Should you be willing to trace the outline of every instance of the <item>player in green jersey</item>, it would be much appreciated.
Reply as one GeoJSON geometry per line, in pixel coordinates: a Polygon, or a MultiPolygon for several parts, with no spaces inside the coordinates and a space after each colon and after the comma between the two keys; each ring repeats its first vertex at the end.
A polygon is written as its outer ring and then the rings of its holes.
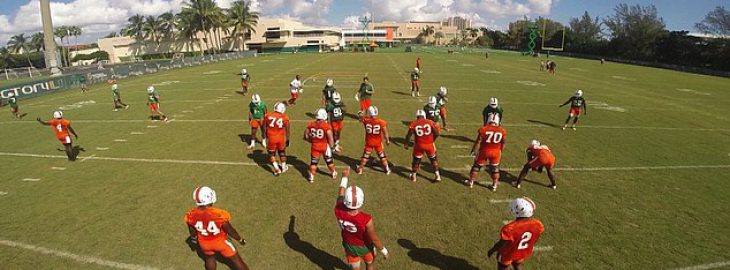
{"type": "Polygon", "coordinates": [[[7,102],[11,109],[12,110],[10,110],[13,115],[14,119],[19,120],[26,114],[20,115],[19,111],[19,107],[17,101],[17,97],[16,97],[14,92],[8,92],[7,97],[7,102]]]}
{"type": "Polygon", "coordinates": [[[335,152],[341,152],[340,139],[341,133],[343,126],[344,119],[344,115],[346,112],[346,105],[342,102],[341,95],[337,92],[332,93],[332,100],[327,104],[326,109],[328,113],[329,117],[329,122],[332,127],[333,131],[334,147],[335,152]]]}
{"type": "Polygon", "coordinates": [[[360,105],[360,111],[358,111],[358,116],[362,117],[364,113],[372,104],[372,96],[375,92],[373,85],[369,81],[369,77],[365,76],[359,88],[356,92],[355,98],[359,101],[360,105]]]}
{"type": "MultiPolygon", "coordinates": [[[[264,116],[267,112],[266,104],[261,98],[258,94],[254,94],[250,103],[249,104],[249,110],[248,117],[251,128],[251,136],[250,143],[247,149],[253,149],[257,140],[256,136],[258,128],[265,125],[264,116]]],[[[261,128],[262,138],[266,137],[264,133],[265,129],[261,128]]]]}
{"type": "Polygon", "coordinates": [[[87,78],[86,75],[81,74],[80,76],[79,74],[79,80],[82,93],[84,93],[88,91],[89,90],[86,83],[87,82],[87,78]]]}
{"type": "Polygon", "coordinates": [[[431,96],[428,98],[428,102],[423,108],[426,114],[426,119],[428,119],[432,121],[438,125],[441,120],[441,112],[440,107],[438,104],[436,96],[431,96]]]}
{"type": "Polygon", "coordinates": [[[447,120],[446,118],[447,114],[446,103],[448,102],[447,93],[448,89],[444,86],[440,86],[439,90],[435,97],[436,97],[436,104],[439,106],[440,110],[440,114],[443,124],[443,128],[445,131],[449,131],[448,127],[447,126],[447,120]]]}
{"type": "Polygon", "coordinates": [[[147,88],[147,105],[149,106],[151,114],[150,118],[153,120],[160,120],[167,121],[167,118],[164,113],[160,111],[160,97],[153,85],[147,88]]]}
{"type": "Polygon", "coordinates": [[[247,94],[248,90],[248,88],[251,78],[250,74],[247,71],[245,68],[240,71],[242,72],[235,74],[241,76],[241,87],[240,94],[241,92],[244,96],[247,94]]]}
{"type": "Polygon", "coordinates": [[[483,122],[486,126],[491,115],[496,114],[499,118],[500,120],[498,124],[501,126],[501,122],[503,119],[503,110],[501,106],[499,106],[499,103],[497,98],[495,97],[491,97],[489,103],[483,110],[483,122]]]}
{"type": "Polygon", "coordinates": [[[114,106],[114,111],[118,111],[119,107],[123,107],[126,111],[129,107],[130,106],[122,102],[119,90],[119,87],[116,81],[117,80],[110,80],[108,81],[111,85],[112,84],[111,88],[113,96],[114,106]]]}
{"type": "Polygon", "coordinates": [[[416,96],[420,97],[420,71],[418,67],[416,67],[411,74],[411,83],[412,81],[411,90],[411,95],[415,97],[416,96]]]}
{"type": "Polygon", "coordinates": [[[568,104],[571,106],[568,117],[566,118],[565,123],[562,129],[565,130],[568,126],[569,121],[573,118],[573,122],[571,127],[573,130],[577,130],[575,126],[578,120],[580,114],[587,114],[587,104],[585,100],[582,96],[583,96],[583,90],[577,90],[574,95],[561,105],[558,107],[562,107],[568,104]]]}
{"type": "Polygon", "coordinates": [[[325,86],[322,91],[322,97],[321,99],[324,107],[332,101],[332,97],[335,92],[336,92],[336,88],[333,85],[334,83],[332,79],[327,79],[326,82],[325,86]]]}

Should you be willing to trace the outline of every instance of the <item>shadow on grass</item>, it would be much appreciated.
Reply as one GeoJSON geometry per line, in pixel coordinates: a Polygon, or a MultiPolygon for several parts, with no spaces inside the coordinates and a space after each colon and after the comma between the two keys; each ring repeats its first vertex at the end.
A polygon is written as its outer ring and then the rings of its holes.
{"type": "Polygon", "coordinates": [[[284,240],[289,248],[302,254],[309,260],[323,270],[346,269],[350,269],[341,259],[318,248],[306,241],[301,240],[300,235],[295,231],[296,221],[296,217],[291,215],[287,231],[283,235],[284,240]]]}
{"type": "Polygon", "coordinates": [[[243,149],[244,152],[248,152],[247,157],[252,160],[260,167],[270,173],[273,173],[273,170],[270,165],[269,158],[268,154],[266,153],[262,150],[257,149],[249,152],[249,151],[244,148],[243,149]]]}
{"type": "Polygon", "coordinates": [[[400,246],[408,250],[407,255],[414,261],[443,270],[450,270],[454,269],[465,270],[478,270],[479,268],[471,264],[464,259],[452,256],[446,255],[434,249],[430,248],[419,247],[409,239],[398,239],[397,241],[400,246]]]}
{"type": "Polygon", "coordinates": [[[473,143],[474,142],[473,139],[467,137],[462,135],[453,135],[441,133],[440,137],[452,140],[456,140],[457,141],[473,143]]]}
{"type": "Polygon", "coordinates": [[[354,120],[359,120],[359,118],[357,114],[349,113],[350,112],[345,112],[343,115],[346,117],[350,118],[354,120]]]}
{"type": "Polygon", "coordinates": [[[544,122],[544,121],[528,119],[530,120],[526,120],[531,123],[543,125],[554,128],[562,128],[562,126],[554,124],[555,123],[544,122]]]}
{"type": "MultiPolygon", "coordinates": [[[[191,238],[189,236],[185,241],[185,242],[191,250],[192,251],[196,252],[196,255],[204,262],[205,255],[204,254],[197,244],[193,243],[191,238]]],[[[215,256],[216,260],[217,261],[224,264],[224,265],[228,266],[229,269],[236,269],[236,268],[232,261],[222,256],[218,253],[216,252],[215,256]]]]}

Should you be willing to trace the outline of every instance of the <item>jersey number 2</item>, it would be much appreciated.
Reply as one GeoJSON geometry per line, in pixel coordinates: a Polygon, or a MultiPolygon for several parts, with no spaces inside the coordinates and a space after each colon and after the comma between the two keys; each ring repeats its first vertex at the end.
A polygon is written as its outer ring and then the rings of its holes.
{"type": "Polygon", "coordinates": [[[518,245],[518,250],[520,250],[527,249],[529,246],[529,241],[531,240],[532,234],[531,232],[526,232],[522,234],[521,239],[521,240],[518,245]]]}
{"type": "Polygon", "coordinates": [[[201,235],[206,236],[210,234],[215,235],[219,234],[221,231],[213,221],[209,221],[207,225],[207,227],[205,227],[202,221],[197,221],[194,227],[199,231],[201,235]]]}

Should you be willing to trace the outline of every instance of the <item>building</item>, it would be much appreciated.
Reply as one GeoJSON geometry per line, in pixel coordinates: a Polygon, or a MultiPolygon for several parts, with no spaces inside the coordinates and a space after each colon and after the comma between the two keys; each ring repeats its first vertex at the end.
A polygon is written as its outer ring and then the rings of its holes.
{"type": "Polygon", "coordinates": [[[447,26],[439,21],[420,21],[401,22],[387,21],[381,22],[373,22],[369,24],[368,28],[375,30],[381,30],[392,31],[394,40],[404,43],[419,43],[419,37],[421,37],[427,42],[433,42],[437,44],[444,44],[453,38],[460,35],[459,29],[455,26],[447,26]],[[433,32],[428,36],[421,35],[428,27],[433,27],[433,32]],[[443,38],[437,38],[437,33],[443,34],[443,38]]]}
{"type": "Polygon", "coordinates": [[[443,23],[446,26],[454,26],[459,30],[464,30],[470,28],[472,28],[472,23],[471,19],[455,16],[457,17],[450,17],[444,20],[443,23]]]}

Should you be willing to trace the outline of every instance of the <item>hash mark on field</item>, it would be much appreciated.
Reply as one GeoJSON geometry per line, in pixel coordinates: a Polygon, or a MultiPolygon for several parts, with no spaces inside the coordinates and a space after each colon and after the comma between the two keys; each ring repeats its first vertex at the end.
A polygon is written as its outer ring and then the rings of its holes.
{"type": "Polygon", "coordinates": [[[51,167],[52,170],[66,170],[66,168],[64,167],[51,167]]]}
{"type": "Polygon", "coordinates": [[[552,251],[553,249],[553,247],[551,246],[536,246],[532,249],[535,251],[552,251]]]}
{"type": "Polygon", "coordinates": [[[96,147],[96,150],[103,151],[109,150],[109,148],[107,147],[96,147]]]}
{"type": "Polygon", "coordinates": [[[127,140],[125,139],[115,139],[114,142],[127,142],[127,140]]]}
{"type": "Polygon", "coordinates": [[[25,178],[21,180],[23,181],[36,182],[41,180],[42,179],[34,178],[25,178]]]}
{"type": "Polygon", "coordinates": [[[508,203],[512,201],[511,199],[500,199],[498,200],[494,199],[490,199],[489,202],[493,204],[504,203],[508,203]]]}
{"type": "Polygon", "coordinates": [[[181,112],[186,113],[192,113],[195,111],[188,110],[184,110],[181,112]]]}
{"type": "Polygon", "coordinates": [[[474,158],[474,156],[468,155],[458,155],[455,157],[462,158],[474,158]]]}
{"type": "Polygon", "coordinates": [[[723,262],[718,262],[700,265],[692,266],[681,268],[676,268],[672,270],[703,270],[714,269],[723,267],[730,266],[730,261],[725,261],[723,262]]]}
{"type": "Polygon", "coordinates": [[[465,145],[452,145],[451,148],[464,149],[466,149],[471,148],[469,146],[465,145]]]}
{"type": "Polygon", "coordinates": [[[9,192],[0,191],[0,195],[7,195],[8,193],[9,192]]]}
{"type": "Polygon", "coordinates": [[[156,128],[159,126],[151,125],[149,125],[145,127],[149,128],[156,128]]]}
{"type": "Polygon", "coordinates": [[[33,245],[8,240],[0,239],[0,245],[28,250],[43,254],[70,259],[85,264],[95,264],[119,269],[136,270],[156,270],[159,268],[147,266],[131,264],[107,260],[91,256],[79,255],[63,251],[51,249],[33,245]]]}
{"type": "Polygon", "coordinates": [[[142,135],[145,133],[141,132],[130,132],[130,135],[142,135]]]}

